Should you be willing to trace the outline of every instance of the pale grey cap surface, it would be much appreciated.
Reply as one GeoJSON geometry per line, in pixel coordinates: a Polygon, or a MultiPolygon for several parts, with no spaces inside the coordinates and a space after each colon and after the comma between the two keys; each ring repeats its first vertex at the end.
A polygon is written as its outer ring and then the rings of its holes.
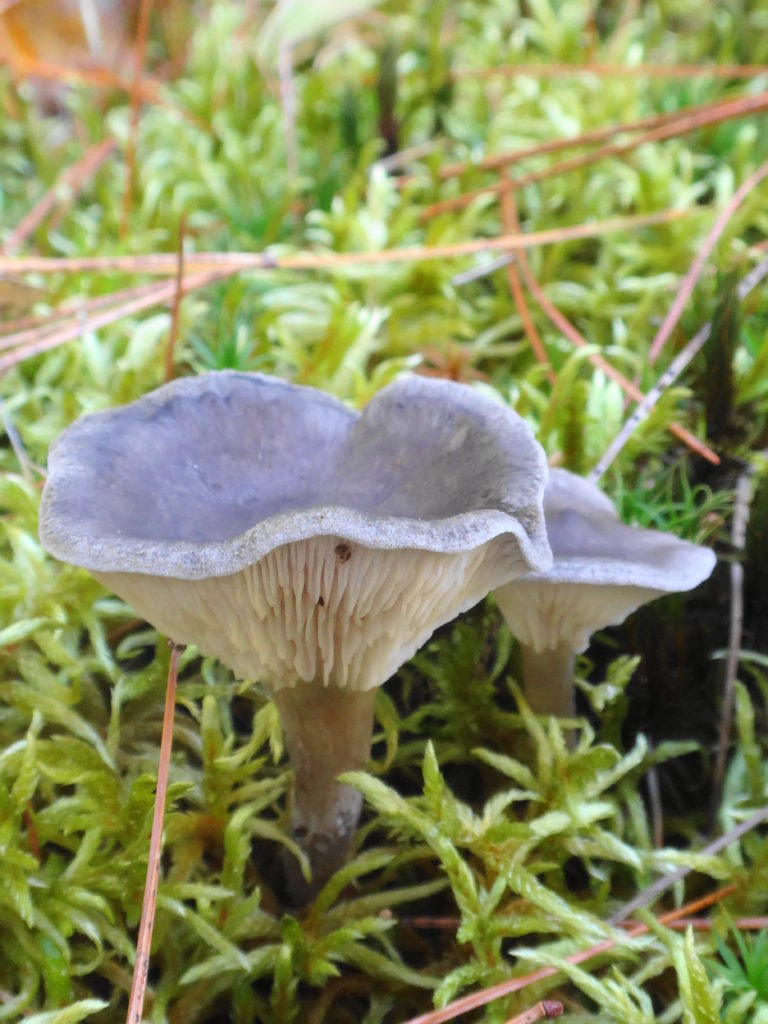
{"type": "Polygon", "coordinates": [[[547,571],[526,574],[496,591],[496,599],[513,633],[523,643],[540,651],[565,644],[577,652],[585,649],[593,632],[609,625],[618,625],[642,604],[668,593],[690,591],[710,576],[716,561],[713,550],[681,539],[670,533],[621,524],[616,510],[608,498],[590,481],[562,469],[551,469],[544,497],[545,517],[554,563],[547,571]]]}
{"type": "Polygon", "coordinates": [[[417,377],[400,379],[380,392],[359,415],[325,393],[257,374],[222,372],[178,380],[125,407],[85,417],[66,430],[51,449],[40,517],[40,537],[50,553],[93,571],[165,634],[218,656],[241,676],[263,678],[274,687],[304,680],[367,688],[384,680],[441,624],[478,601],[491,589],[525,571],[547,569],[551,560],[540,502],[547,473],[543,452],[517,414],[463,385],[417,377]]]}
{"type": "Polygon", "coordinates": [[[360,415],[325,393],[262,375],[223,371],[179,379],[126,406],[83,417],[62,433],[49,452],[49,472],[40,512],[40,536],[45,548],[58,557],[96,571],[140,572],[191,579],[235,573],[284,543],[319,535],[337,535],[375,549],[411,548],[443,552],[468,550],[504,533],[514,536],[530,569],[545,569],[551,560],[541,512],[541,493],[547,473],[542,451],[519,416],[462,385],[416,377],[401,379],[379,392],[360,415]]]}

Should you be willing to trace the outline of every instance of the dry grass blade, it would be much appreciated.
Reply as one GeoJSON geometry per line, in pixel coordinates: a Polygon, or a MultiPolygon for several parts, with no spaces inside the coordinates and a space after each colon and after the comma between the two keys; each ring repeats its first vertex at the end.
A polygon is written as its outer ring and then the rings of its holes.
{"type": "Polygon", "coordinates": [[[93,297],[85,300],[77,300],[77,305],[72,305],[68,302],[54,309],[51,313],[36,317],[30,317],[12,322],[8,321],[3,326],[7,328],[16,328],[5,334],[0,334],[0,351],[11,349],[28,341],[39,340],[45,331],[57,330],[69,324],[82,322],[85,317],[98,310],[117,305],[156,292],[164,282],[153,281],[148,283],[93,297]]]}
{"type": "MultiPolygon", "coordinates": [[[[618,925],[636,911],[654,900],[662,893],[688,875],[692,869],[688,867],[684,867],[663,876],[623,906],[608,920],[611,925],[618,925]]],[[[747,833],[768,820],[768,804],[754,813],[750,817],[698,851],[702,856],[714,855],[747,833]]]]}
{"type": "Polygon", "coordinates": [[[768,65],[674,64],[667,65],[646,63],[629,65],[625,64],[588,63],[578,64],[554,63],[538,64],[518,64],[476,69],[459,69],[453,72],[452,77],[456,82],[468,79],[485,80],[497,77],[516,77],[520,76],[547,78],[586,74],[604,78],[651,78],[681,80],[704,77],[719,79],[746,79],[768,74],[768,65]]]}
{"type": "MultiPolygon", "coordinates": [[[[687,917],[670,923],[666,925],[670,930],[679,931],[685,931],[691,928],[695,931],[712,931],[715,922],[708,918],[687,917]]],[[[733,927],[740,931],[760,931],[768,928],[768,917],[741,917],[733,920],[733,927]]]]}
{"type": "Polygon", "coordinates": [[[478,198],[491,195],[499,195],[510,189],[516,189],[589,166],[608,157],[623,155],[648,142],[659,142],[685,134],[698,129],[768,110],[768,90],[755,95],[727,101],[715,107],[698,110],[683,115],[673,121],[644,132],[629,140],[609,143],[591,152],[579,155],[542,169],[518,177],[473,190],[451,199],[439,201],[424,208],[421,215],[422,221],[427,221],[439,214],[463,208],[478,198]]]}
{"type": "Polygon", "coordinates": [[[600,479],[622,451],[630,436],[647,417],[655,406],[664,392],[683,371],[701,349],[710,335],[712,325],[706,324],[683,349],[661,376],[655,385],[639,400],[637,405],[602,457],[589,474],[589,478],[594,481],[600,479]]]}
{"type": "Polygon", "coordinates": [[[736,210],[744,199],[768,173],[768,161],[761,165],[743,182],[717,217],[715,221],[683,281],[671,307],[650,347],[648,359],[652,366],[677,323],[690,296],[716,243],[736,210]]]}
{"type": "Polygon", "coordinates": [[[151,943],[159,879],[163,823],[172,741],[178,662],[184,648],[173,644],[170,659],[164,711],[162,735],[153,818],[145,887],[132,983],[126,1024],[141,1024],[149,964],[151,943]]]}
{"type": "MultiPolygon", "coordinates": [[[[538,982],[557,975],[557,967],[542,967],[526,975],[508,980],[458,999],[440,1009],[410,1019],[404,1024],[442,1024],[538,982]]],[[[736,886],[731,884],[659,917],[658,924],[666,925],[721,901],[736,891],[736,886]]],[[[570,964],[579,964],[611,949],[615,944],[612,939],[607,939],[586,949],[570,955],[564,959],[570,964]]],[[[650,929],[646,924],[636,923],[627,926],[627,933],[634,936],[646,934],[650,929]]]]}
{"type": "MultiPolygon", "coordinates": [[[[176,282],[161,282],[154,286],[153,290],[101,313],[85,318],[78,317],[63,327],[38,332],[33,339],[13,349],[0,358],[0,375],[25,360],[57,347],[64,343],[77,337],[87,330],[95,330],[154,305],[172,300],[176,290],[176,282]]],[[[194,275],[185,281],[182,290],[184,294],[227,276],[227,272],[219,271],[211,273],[194,275]]]]}
{"type": "Polygon", "coordinates": [[[11,253],[21,245],[37,228],[61,201],[63,190],[67,196],[67,201],[71,203],[80,191],[116,148],[115,139],[106,139],[87,150],[83,156],[60,175],[56,182],[51,186],[8,235],[0,248],[0,252],[11,253]]]}
{"type": "MultiPolygon", "coordinates": [[[[637,120],[594,129],[567,138],[549,139],[526,148],[495,154],[476,162],[457,162],[445,165],[439,170],[440,177],[444,179],[460,175],[469,169],[482,170],[498,170],[537,156],[599,143],[614,136],[648,130],[678,122],[686,122],[690,117],[720,109],[726,103],[734,103],[733,99],[719,99],[702,104],[660,114],[650,115],[637,120]]],[[[415,175],[398,177],[397,182],[399,188],[415,179],[415,175]]],[[[420,154],[414,154],[413,160],[420,154]]]]}
{"type": "Polygon", "coordinates": [[[733,559],[730,568],[730,581],[731,585],[729,634],[720,727],[713,779],[710,812],[710,826],[714,830],[722,793],[726,764],[726,760],[732,729],[736,678],[740,659],[743,627],[744,603],[743,587],[744,581],[743,558],[750,510],[752,466],[740,475],[736,483],[731,533],[731,539],[733,559]]]}
{"type": "MultiPolygon", "coordinates": [[[[612,218],[606,220],[521,234],[502,235],[437,246],[415,246],[355,252],[300,253],[283,257],[275,257],[268,253],[224,252],[206,252],[190,254],[184,259],[189,273],[233,273],[252,270],[332,270],[348,266],[440,260],[476,254],[499,249],[523,249],[541,245],[591,238],[637,228],[669,223],[688,215],[688,211],[670,209],[651,214],[612,218]]],[[[34,272],[39,273],[102,271],[115,271],[169,276],[175,274],[177,263],[176,253],[130,256],[65,258],[28,256],[22,257],[0,256],[0,274],[15,275],[34,272]]]]}

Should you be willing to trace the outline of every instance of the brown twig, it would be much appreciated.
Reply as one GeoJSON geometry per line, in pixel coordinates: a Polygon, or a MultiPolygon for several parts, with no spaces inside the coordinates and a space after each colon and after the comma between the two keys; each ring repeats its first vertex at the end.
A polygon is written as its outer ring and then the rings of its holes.
{"type": "MultiPolygon", "coordinates": [[[[441,260],[501,249],[519,249],[596,237],[621,231],[668,223],[689,215],[689,211],[671,209],[645,215],[620,217],[589,223],[525,233],[472,239],[461,242],[432,246],[414,246],[354,252],[304,252],[277,258],[266,252],[255,253],[235,252],[208,252],[187,254],[185,261],[188,272],[203,273],[219,272],[232,273],[253,270],[329,270],[349,266],[441,260]]],[[[177,261],[175,252],[129,256],[60,258],[30,256],[16,257],[0,256],[0,274],[15,275],[34,272],[43,273],[99,271],[115,271],[169,276],[175,274],[177,261]]]]}
{"type": "MultiPolygon", "coordinates": [[[[460,998],[442,1008],[408,1020],[405,1024],[441,1024],[529,986],[558,974],[558,967],[545,966],[520,977],[514,978],[460,998]]],[[[668,912],[657,919],[659,924],[665,925],[720,901],[736,890],[736,884],[731,884],[695,900],[681,908],[668,912]]],[[[569,964],[578,964],[610,950],[616,945],[613,939],[606,939],[592,946],[564,958],[569,964]]],[[[644,923],[630,924],[625,931],[633,937],[648,933],[650,927],[644,923]]]]}
{"type": "Polygon", "coordinates": [[[171,380],[174,374],[174,351],[179,329],[179,322],[181,303],[183,296],[184,248],[184,237],[186,217],[182,214],[178,234],[177,257],[177,267],[171,321],[165,356],[165,378],[166,382],[171,380]]]}
{"type": "Polygon", "coordinates": [[[648,361],[652,366],[677,323],[690,296],[716,243],[739,205],[758,183],[763,180],[768,173],[768,160],[757,168],[741,185],[718,215],[706,237],[682,282],[674,301],[649,349],[648,361]]]}
{"type": "Polygon", "coordinates": [[[151,943],[159,879],[163,823],[172,741],[178,662],[184,648],[173,644],[169,666],[163,722],[163,727],[147,871],[132,983],[126,1024],[141,1024],[149,964],[151,943]]]}
{"type": "Polygon", "coordinates": [[[114,139],[107,139],[89,148],[80,159],[64,171],[53,185],[48,189],[8,235],[0,249],[1,253],[12,253],[29,237],[62,200],[62,194],[65,189],[68,202],[72,202],[78,193],[112,153],[117,145],[114,139]]]}
{"type": "MultiPolygon", "coordinates": [[[[547,375],[552,384],[556,383],[557,378],[529,310],[520,278],[516,261],[512,260],[506,267],[508,282],[515,306],[522,322],[525,334],[537,360],[547,368],[547,375]]],[[[514,192],[504,192],[501,197],[502,225],[506,234],[520,233],[520,226],[514,192]]]]}
{"type": "Polygon", "coordinates": [[[126,235],[133,197],[135,177],[136,138],[138,129],[140,110],[142,101],[141,90],[141,81],[143,77],[150,15],[153,0],[140,0],[134,56],[134,73],[130,93],[130,123],[125,155],[126,169],[126,177],[121,210],[120,238],[126,235]]]}
{"type": "Polygon", "coordinates": [[[714,830],[723,787],[727,754],[732,730],[735,688],[741,650],[744,605],[743,594],[744,573],[742,565],[750,507],[752,467],[748,467],[738,478],[735,491],[731,531],[731,540],[733,555],[730,567],[730,625],[719,736],[713,776],[713,786],[710,810],[710,828],[714,830]]]}
{"type": "Polygon", "coordinates": [[[725,102],[718,107],[698,110],[638,135],[633,139],[622,142],[611,142],[593,151],[570,158],[548,167],[464,193],[451,199],[438,201],[425,207],[421,214],[421,222],[430,220],[437,215],[465,207],[479,197],[499,195],[508,190],[514,190],[589,166],[608,157],[623,155],[645,143],[663,141],[705,127],[768,110],[768,90],[756,95],[725,102]]]}
{"type": "Polygon", "coordinates": [[[550,1019],[560,1017],[563,1012],[563,1004],[556,1000],[542,1000],[534,1006],[506,1022],[506,1024],[534,1024],[543,1019],[550,1019]]]}

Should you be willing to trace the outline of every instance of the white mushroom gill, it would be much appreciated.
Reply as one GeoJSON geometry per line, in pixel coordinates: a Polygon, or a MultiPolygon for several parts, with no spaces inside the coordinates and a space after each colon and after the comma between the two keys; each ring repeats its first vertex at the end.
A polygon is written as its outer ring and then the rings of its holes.
{"type": "Polygon", "coordinates": [[[649,588],[605,584],[592,586],[585,594],[587,583],[538,581],[531,575],[526,577],[524,586],[505,586],[496,592],[497,603],[519,642],[538,654],[563,646],[575,654],[586,650],[591,636],[595,629],[620,624],[641,605],[658,597],[660,591],[649,588]]]}
{"type": "Polygon", "coordinates": [[[714,552],[668,533],[624,525],[609,499],[591,482],[562,469],[552,469],[544,494],[544,513],[554,561],[548,571],[527,573],[496,590],[495,595],[501,612],[520,644],[524,689],[531,708],[542,714],[569,715],[573,710],[573,669],[575,654],[585,650],[595,630],[619,624],[642,605],[667,593],[690,591],[709,576],[715,564],[714,552]]]}
{"type": "Polygon", "coordinates": [[[521,558],[517,549],[502,537],[465,552],[441,553],[409,549],[377,550],[337,537],[319,537],[282,545],[237,574],[200,580],[185,580],[132,573],[98,573],[94,574],[162,632],[180,643],[196,644],[203,654],[215,656],[233,669],[238,677],[266,682],[272,692],[304,682],[361,691],[378,687],[415,653],[437,627],[480,600],[493,584],[498,557],[521,558]]]}

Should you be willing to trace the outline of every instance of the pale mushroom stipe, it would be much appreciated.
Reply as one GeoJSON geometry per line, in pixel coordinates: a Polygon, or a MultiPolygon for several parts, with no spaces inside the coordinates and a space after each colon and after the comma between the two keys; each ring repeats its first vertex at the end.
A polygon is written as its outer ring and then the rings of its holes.
{"type": "Polygon", "coordinates": [[[669,593],[690,591],[709,577],[717,561],[713,551],[664,532],[624,525],[610,500],[592,482],[562,469],[551,469],[544,497],[544,512],[554,562],[548,571],[527,574],[495,591],[495,597],[508,626],[520,645],[525,695],[534,712],[564,716],[573,714],[573,675],[575,655],[585,650],[594,631],[621,623],[640,606],[669,593]]]}
{"type": "Polygon", "coordinates": [[[363,766],[369,756],[376,688],[394,673],[439,627],[513,577],[549,568],[551,559],[541,507],[547,471],[543,452],[520,416],[464,385],[420,377],[403,378],[383,389],[360,414],[328,394],[261,375],[225,371],[177,380],[124,407],[82,417],[52,445],[40,516],[40,539],[53,555],[87,568],[163,634],[218,658],[239,677],[265,684],[277,703],[295,776],[291,826],[313,869],[309,886],[290,857],[289,886],[296,903],[308,899],[348,855],[361,807],[359,792],[337,781],[340,773],[363,766]]]}

